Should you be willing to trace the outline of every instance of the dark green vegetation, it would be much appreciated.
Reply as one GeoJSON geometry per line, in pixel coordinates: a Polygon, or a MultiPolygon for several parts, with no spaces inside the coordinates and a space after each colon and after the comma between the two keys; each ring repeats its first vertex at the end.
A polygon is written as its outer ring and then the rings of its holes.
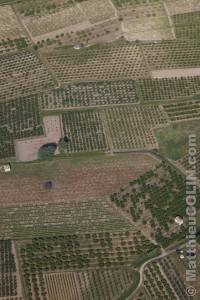
{"type": "Polygon", "coordinates": [[[17,287],[16,268],[15,259],[14,255],[12,251],[12,241],[10,240],[0,240],[0,297],[16,296],[17,294],[17,287]]]}
{"type": "Polygon", "coordinates": [[[32,95],[27,97],[23,97],[7,102],[0,102],[0,158],[15,157],[14,140],[24,138],[29,138],[27,137],[42,135],[43,133],[42,122],[40,114],[39,107],[38,97],[36,95],[32,95]]]}
{"type": "MultiPolygon", "coordinates": [[[[174,224],[174,220],[177,215],[186,216],[185,189],[185,177],[163,161],[162,163],[158,165],[154,170],[148,172],[137,179],[130,182],[128,186],[122,188],[111,196],[111,200],[118,208],[123,210],[127,215],[131,215],[134,222],[142,221],[144,225],[148,226],[148,230],[155,234],[155,238],[157,242],[165,247],[169,245],[176,240],[184,239],[185,235],[185,226],[180,227],[174,224]]],[[[197,189],[197,197],[200,197],[200,191],[197,189]]],[[[200,209],[200,202],[196,208],[200,209]]]]}
{"type": "MultiPolygon", "coordinates": [[[[127,231],[125,232],[108,232],[100,233],[67,235],[35,239],[30,242],[24,242],[17,244],[20,250],[20,254],[26,289],[27,297],[29,299],[35,299],[39,294],[38,281],[33,279],[37,277],[41,281],[43,272],[62,270],[79,270],[83,268],[95,267],[106,268],[124,266],[129,266],[129,268],[136,257],[143,256],[156,248],[148,239],[141,235],[141,232],[131,232],[127,231]],[[34,296],[31,290],[31,280],[34,284],[34,296]]],[[[43,283],[39,282],[42,289],[42,295],[45,296],[45,291],[43,283]]]]}
{"type": "Polygon", "coordinates": [[[196,12],[192,12],[181,14],[177,14],[173,16],[173,21],[177,38],[184,39],[199,39],[200,37],[200,12],[198,11],[194,11],[196,12]]]}
{"type": "Polygon", "coordinates": [[[159,129],[156,131],[156,135],[159,142],[160,148],[161,153],[165,156],[174,160],[177,160],[181,158],[186,155],[187,155],[189,147],[189,142],[188,138],[190,134],[196,134],[197,142],[197,149],[200,149],[200,122],[198,121],[191,121],[189,122],[183,122],[175,124],[172,125],[166,128],[159,129]]]}
{"type": "Polygon", "coordinates": [[[49,144],[42,146],[38,151],[38,158],[42,160],[47,160],[52,158],[53,156],[54,158],[55,149],[56,151],[57,145],[55,144],[49,144]]]}
{"type": "Polygon", "coordinates": [[[136,93],[136,84],[134,80],[121,80],[123,81],[105,82],[96,82],[80,83],[71,85],[67,85],[63,88],[54,90],[50,92],[44,93],[40,95],[43,109],[52,109],[72,107],[87,106],[104,105],[119,104],[134,103],[138,102],[138,96],[136,93]]]}
{"type": "Polygon", "coordinates": [[[153,3],[157,3],[161,0],[114,0],[115,4],[120,8],[126,7],[133,6],[133,7],[140,6],[153,3]]]}

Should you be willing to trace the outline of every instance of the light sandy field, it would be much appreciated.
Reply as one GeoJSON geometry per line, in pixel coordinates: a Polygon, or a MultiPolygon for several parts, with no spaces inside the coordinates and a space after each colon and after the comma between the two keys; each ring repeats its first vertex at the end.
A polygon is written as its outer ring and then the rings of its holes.
{"type": "Polygon", "coordinates": [[[198,0],[167,0],[166,3],[166,4],[171,15],[185,13],[189,12],[196,11],[200,10],[200,1],[198,0]]]}
{"type": "Polygon", "coordinates": [[[13,38],[21,36],[24,36],[24,33],[15,15],[11,6],[9,5],[5,5],[7,6],[1,6],[0,9],[0,40],[2,40],[4,38],[13,38]]]}
{"type": "Polygon", "coordinates": [[[167,13],[163,5],[164,4],[152,4],[154,5],[149,5],[136,8],[134,12],[129,10],[124,10],[124,12],[121,12],[120,15],[123,19],[122,26],[125,38],[130,41],[135,40],[156,40],[169,39],[173,39],[173,34],[167,13]]]}
{"type": "Polygon", "coordinates": [[[50,143],[58,143],[62,135],[61,126],[61,121],[59,116],[47,116],[49,117],[44,117],[43,121],[44,123],[45,136],[44,137],[29,139],[25,139],[16,141],[16,146],[17,160],[20,161],[29,161],[36,160],[39,148],[45,144],[50,143]]]}
{"type": "Polygon", "coordinates": [[[181,77],[196,76],[200,76],[200,68],[184,68],[182,69],[171,69],[155,70],[151,71],[151,74],[153,78],[167,78],[176,77],[180,78],[181,77]]]}
{"type": "Polygon", "coordinates": [[[123,22],[122,25],[124,36],[128,41],[141,40],[148,41],[153,40],[172,39],[173,37],[172,31],[170,27],[168,26],[165,28],[166,19],[160,18],[159,19],[149,20],[144,19],[143,22],[140,18],[140,22],[138,22],[134,20],[128,20],[123,22]]]}

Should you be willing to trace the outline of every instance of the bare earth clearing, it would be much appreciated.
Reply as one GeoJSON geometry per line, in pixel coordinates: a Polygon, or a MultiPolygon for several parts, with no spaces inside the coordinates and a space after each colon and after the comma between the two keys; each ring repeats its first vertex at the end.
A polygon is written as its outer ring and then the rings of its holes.
{"type": "Polygon", "coordinates": [[[13,172],[8,174],[0,174],[0,205],[9,205],[19,203],[36,203],[65,200],[76,200],[93,199],[98,197],[107,196],[116,191],[119,187],[124,185],[131,179],[139,176],[152,168],[156,165],[157,160],[147,155],[127,155],[103,156],[101,159],[97,158],[85,158],[79,165],[78,158],[74,158],[74,161],[66,160],[55,161],[47,163],[43,163],[32,165],[20,165],[14,166],[13,172]],[[43,182],[52,181],[54,187],[50,192],[43,190],[43,182]]]}
{"type": "Polygon", "coordinates": [[[35,160],[39,157],[37,156],[39,148],[45,144],[50,143],[58,143],[62,135],[61,130],[61,121],[59,116],[46,116],[48,117],[44,117],[43,121],[44,125],[45,137],[39,137],[31,139],[25,139],[16,141],[16,146],[17,160],[20,161],[30,161],[35,160]]]}
{"type": "Polygon", "coordinates": [[[181,77],[196,76],[200,76],[200,68],[184,68],[182,69],[171,69],[155,70],[151,71],[151,74],[153,78],[162,78],[181,77]]]}

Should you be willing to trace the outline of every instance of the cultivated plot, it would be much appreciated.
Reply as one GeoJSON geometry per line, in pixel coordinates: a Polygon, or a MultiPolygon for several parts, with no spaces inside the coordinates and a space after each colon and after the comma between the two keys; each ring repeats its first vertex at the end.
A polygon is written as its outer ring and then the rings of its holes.
{"type": "Polygon", "coordinates": [[[139,82],[140,89],[141,95],[141,100],[145,102],[152,101],[160,101],[160,102],[172,99],[177,100],[185,98],[188,99],[188,97],[193,97],[200,94],[200,76],[196,76],[192,77],[193,76],[189,77],[178,77],[166,78],[144,79],[140,79],[139,82]]]}
{"type": "Polygon", "coordinates": [[[0,54],[1,54],[14,51],[18,49],[20,49],[28,47],[30,43],[17,18],[11,6],[10,5],[6,5],[4,6],[0,6],[0,54]]]}
{"type": "Polygon", "coordinates": [[[175,29],[176,36],[177,38],[186,39],[199,39],[200,37],[200,11],[196,11],[198,12],[193,12],[175,15],[173,17],[173,21],[175,29]]]}
{"type": "Polygon", "coordinates": [[[32,95],[30,96],[18,98],[12,101],[4,102],[0,102],[0,158],[13,157],[16,155],[15,151],[14,142],[16,139],[29,138],[27,137],[39,136],[43,134],[42,120],[40,114],[39,102],[37,95],[32,95]]]}
{"type": "Polygon", "coordinates": [[[18,53],[10,55],[5,56],[0,58],[0,102],[15,98],[19,96],[29,95],[39,91],[46,88],[53,87],[53,82],[46,68],[33,52],[29,51],[23,51],[18,53]]]}
{"type": "Polygon", "coordinates": [[[151,42],[142,44],[142,50],[149,66],[151,70],[155,70],[184,68],[191,67],[195,68],[200,66],[200,41],[182,41],[172,40],[170,41],[164,41],[155,43],[151,42]]]}
{"type": "Polygon", "coordinates": [[[77,153],[75,152],[90,151],[104,151],[108,149],[105,132],[104,126],[101,117],[100,113],[97,111],[89,110],[87,111],[70,111],[62,115],[63,129],[64,133],[68,140],[68,143],[66,147],[66,152],[77,153]]]}
{"type": "Polygon", "coordinates": [[[133,13],[131,10],[130,14],[123,16],[123,20],[122,24],[124,35],[127,40],[146,40],[148,41],[168,39],[173,39],[172,30],[170,26],[169,20],[164,7],[162,3],[156,4],[135,8],[133,13]]]}
{"type": "MultiPolygon", "coordinates": [[[[174,220],[177,215],[181,216],[182,218],[186,217],[186,203],[184,202],[185,196],[185,176],[178,172],[164,161],[157,165],[154,169],[129,183],[129,185],[125,186],[120,189],[110,197],[112,202],[136,223],[139,228],[144,228],[145,231],[149,236],[154,237],[157,243],[165,247],[176,241],[177,242],[185,239],[186,227],[185,221],[182,226],[177,225],[174,220]]],[[[197,195],[200,196],[200,191],[198,188],[197,195]]],[[[196,206],[197,211],[200,207],[200,204],[196,206]]]]}
{"type": "Polygon", "coordinates": [[[40,94],[40,99],[43,109],[49,109],[68,108],[73,107],[92,106],[96,106],[118,104],[123,104],[134,103],[138,102],[138,96],[136,92],[136,84],[134,80],[119,80],[121,81],[104,82],[106,81],[101,82],[81,83],[70,85],[65,85],[64,88],[56,89],[52,91],[40,94]]]}
{"type": "Polygon", "coordinates": [[[87,49],[83,49],[78,51],[74,50],[61,49],[50,53],[46,52],[44,54],[53,71],[56,75],[60,83],[80,82],[89,81],[97,81],[123,79],[130,79],[144,77],[148,76],[148,72],[145,65],[140,49],[136,44],[126,44],[100,46],[96,48],[92,47],[87,49]]]}
{"type": "Polygon", "coordinates": [[[40,138],[37,137],[33,139],[29,139],[17,140],[16,142],[16,146],[17,160],[22,161],[32,161],[37,159],[38,157],[38,150],[43,146],[47,144],[58,144],[58,143],[62,136],[61,125],[61,121],[59,116],[48,116],[43,118],[44,130],[44,132],[45,136],[41,136],[40,138]]]}
{"type": "Polygon", "coordinates": [[[154,149],[158,148],[158,144],[152,129],[155,127],[164,126],[168,125],[168,119],[164,111],[160,107],[156,106],[144,106],[142,107],[126,107],[110,108],[105,110],[108,125],[114,149],[116,150],[125,149],[154,149]]]}

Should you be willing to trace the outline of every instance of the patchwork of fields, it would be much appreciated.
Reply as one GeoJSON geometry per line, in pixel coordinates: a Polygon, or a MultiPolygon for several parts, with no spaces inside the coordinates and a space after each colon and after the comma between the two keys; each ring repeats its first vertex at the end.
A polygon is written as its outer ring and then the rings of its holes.
{"type": "MultiPolygon", "coordinates": [[[[0,300],[190,300],[185,291],[186,282],[184,277],[188,256],[184,247],[188,230],[185,195],[189,190],[185,183],[186,170],[190,168],[188,149],[188,137],[191,132],[196,134],[196,173],[198,185],[200,178],[200,5],[199,0],[50,0],[43,1],[0,0],[0,248],[0,300]],[[141,264],[153,258],[142,270],[142,282],[138,289],[141,264]],[[177,247],[183,248],[184,260],[180,258],[177,247]],[[183,224],[179,225],[174,221],[177,216],[183,219],[183,224]],[[5,173],[10,165],[11,171],[5,173]]],[[[200,254],[199,231],[197,227],[197,253],[200,254]]],[[[198,227],[200,206],[197,200],[196,205],[198,227]]],[[[200,291],[200,285],[197,281],[197,299],[200,291]]],[[[197,186],[196,197],[200,198],[200,190],[197,186]]],[[[199,258],[197,258],[197,271],[199,276],[199,258]]]]}

